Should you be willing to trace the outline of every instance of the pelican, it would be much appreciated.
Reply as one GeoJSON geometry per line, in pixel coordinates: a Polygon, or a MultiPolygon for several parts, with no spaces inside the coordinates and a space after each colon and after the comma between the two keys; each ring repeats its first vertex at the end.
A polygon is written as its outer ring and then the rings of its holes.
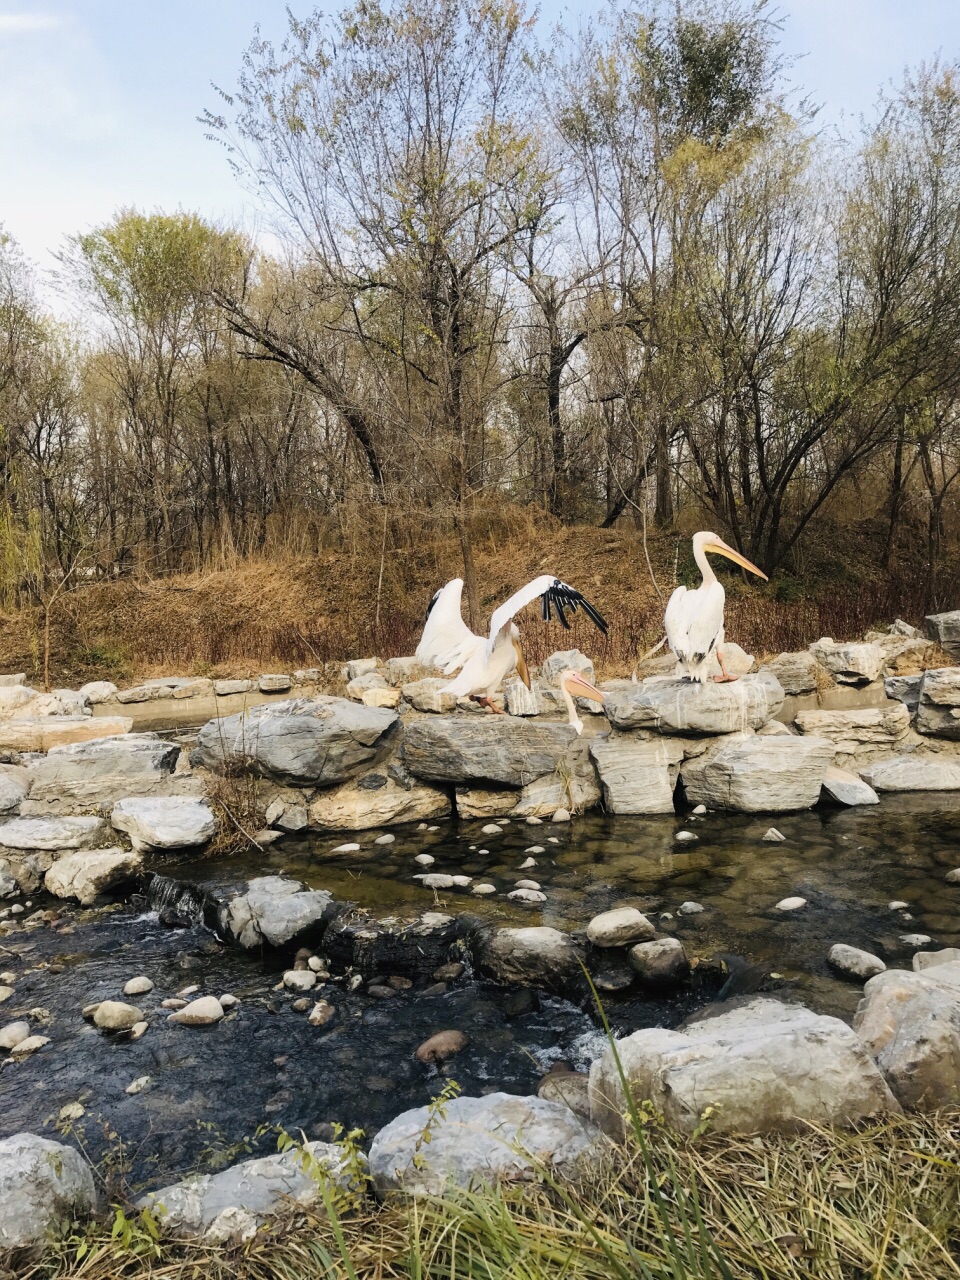
{"type": "Polygon", "coordinates": [[[707,680],[710,659],[715,652],[722,673],[712,678],[717,682],[735,681],[738,677],[727,672],[723,659],[722,648],[724,641],[723,621],[725,593],[706,557],[707,553],[721,554],[766,581],[768,576],[713,532],[700,531],[693,538],[693,552],[703,580],[698,588],[691,590],[682,585],[676,588],[667,604],[664,620],[667,641],[677,660],[677,674],[702,683],[707,680]]]}
{"type": "Polygon", "coordinates": [[[580,736],[583,732],[584,724],[577,714],[574,697],[583,697],[600,703],[604,701],[605,695],[576,670],[569,669],[562,672],[557,683],[568,711],[568,721],[580,736]]]}
{"type": "MultiPolygon", "coordinates": [[[[435,594],[428,608],[423,634],[415,655],[425,665],[438,667],[448,676],[460,669],[457,677],[439,691],[469,697],[481,705],[497,712],[491,699],[502,681],[515,670],[525,685],[530,688],[530,677],[513,617],[527,604],[538,598],[542,599],[542,612],[545,620],[551,620],[553,608],[562,626],[569,628],[565,610],[576,611],[581,608],[605,635],[607,624],[597,609],[572,587],[549,573],[538,577],[516,592],[492,614],[488,637],[477,636],[462,621],[461,602],[463,579],[453,579],[435,594]]],[[[593,690],[588,696],[603,696],[593,690]]]]}

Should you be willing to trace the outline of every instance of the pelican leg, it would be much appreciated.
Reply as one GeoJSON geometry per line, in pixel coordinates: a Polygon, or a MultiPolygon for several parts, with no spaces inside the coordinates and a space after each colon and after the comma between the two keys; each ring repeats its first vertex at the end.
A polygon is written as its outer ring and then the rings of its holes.
{"type": "Polygon", "coordinates": [[[497,707],[490,697],[486,695],[481,695],[471,694],[470,699],[498,714],[506,714],[502,708],[497,707]]]}
{"type": "Polygon", "coordinates": [[[714,682],[720,683],[725,682],[733,682],[739,679],[739,676],[730,674],[726,669],[723,659],[722,652],[718,647],[716,654],[721,670],[721,675],[713,677],[714,682]]]}

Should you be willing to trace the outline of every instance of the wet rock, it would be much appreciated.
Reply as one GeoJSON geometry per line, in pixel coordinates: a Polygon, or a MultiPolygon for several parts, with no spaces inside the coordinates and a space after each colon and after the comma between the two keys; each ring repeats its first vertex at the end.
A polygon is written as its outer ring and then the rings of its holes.
{"type": "Polygon", "coordinates": [[[960,666],[926,671],[921,679],[916,718],[916,728],[919,733],[954,740],[960,739],[960,666]]]}
{"type": "Polygon", "coordinates": [[[153,1084],[153,1077],[146,1075],[134,1079],[125,1089],[125,1093],[132,1095],[136,1095],[148,1089],[153,1084]]]}
{"type": "Polygon", "coordinates": [[[283,976],[283,985],[288,989],[298,991],[306,991],[311,989],[316,985],[317,975],[309,969],[303,970],[287,970],[283,976]]]}
{"type": "Polygon", "coordinates": [[[235,1246],[253,1239],[259,1228],[271,1214],[278,1213],[291,1203],[315,1206],[322,1201],[322,1185],[342,1190],[351,1185],[351,1175],[344,1153],[334,1144],[308,1142],[302,1148],[239,1163],[217,1174],[195,1177],[150,1193],[137,1202],[137,1208],[150,1209],[155,1213],[164,1234],[198,1236],[212,1244],[235,1246]]]}
{"type": "Polygon", "coordinates": [[[91,905],[99,895],[118,888],[132,881],[142,871],[142,856],[136,852],[113,848],[84,851],[70,854],[53,863],[44,875],[44,884],[48,892],[59,898],[75,899],[84,905],[91,905]]]}
{"type": "Polygon", "coordinates": [[[20,1133],[0,1141],[0,1249],[12,1249],[41,1245],[62,1226],[76,1217],[82,1219],[96,1211],[97,1199],[92,1173],[81,1155],[72,1147],[27,1133],[20,1133]]]}
{"type": "Polygon", "coordinates": [[[652,939],[655,935],[655,928],[647,918],[636,908],[627,906],[606,911],[592,918],[587,927],[587,938],[594,946],[602,948],[621,947],[652,939]]]}
{"type": "Polygon", "coordinates": [[[795,652],[783,653],[766,663],[761,669],[771,672],[778,681],[787,695],[801,695],[815,691],[818,687],[818,683],[827,674],[810,651],[795,652]]]}
{"type": "Polygon", "coordinates": [[[532,904],[538,904],[546,901],[546,895],[542,891],[525,888],[518,888],[508,892],[507,897],[512,900],[532,904]]]}
{"type": "Polygon", "coordinates": [[[908,947],[917,948],[923,947],[931,942],[932,938],[928,935],[920,933],[900,935],[899,941],[904,945],[908,947]]]}
{"type": "Polygon", "coordinates": [[[187,790],[196,783],[190,778],[175,777],[174,773],[180,752],[179,746],[150,734],[129,734],[123,737],[104,739],[53,748],[30,768],[31,784],[30,795],[20,808],[23,814],[72,813],[113,804],[124,797],[166,794],[187,790]]]}
{"type": "Polygon", "coordinates": [[[416,782],[411,777],[380,769],[376,769],[314,798],[309,807],[310,825],[316,828],[334,830],[360,830],[450,816],[452,808],[448,794],[441,789],[416,782]]]}
{"type": "Polygon", "coordinates": [[[914,1109],[930,1110],[960,1102],[960,963],[947,963],[916,972],[888,970],[868,980],[853,1023],[854,1029],[877,1061],[901,1105],[914,1109]]]}
{"type": "Polygon", "coordinates": [[[947,759],[920,758],[912,755],[902,755],[868,765],[861,770],[862,779],[877,792],[941,791],[960,790],[960,763],[947,759]]]}
{"type": "Polygon", "coordinates": [[[700,914],[704,912],[705,908],[700,904],[694,901],[684,901],[677,909],[677,914],[683,916],[700,914]]]}
{"type": "Polygon", "coordinates": [[[784,691],[770,671],[762,671],[725,684],[706,684],[670,678],[654,677],[632,687],[608,693],[603,706],[611,724],[619,730],[642,729],[657,730],[662,733],[718,735],[757,729],[776,715],[783,703],[784,691]]]}
{"type": "Polygon", "coordinates": [[[447,982],[456,980],[462,976],[465,970],[465,965],[461,962],[457,961],[453,961],[442,965],[435,969],[431,975],[434,980],[447,982]]]}
{"type": "Polygon", "coordinates": [[[439,1194],[450,1185],[469,1187],[485,1182],[538,1180],[538,1167],[549,1166],[559,1178],[575,1177],[578,1171],[598,1165],[607,1151],[596,1128],[573,1113],[568,1106],[538,1098],[495,1093],[479,1098],[459,1097],[450,1102],[439,1119],[427,1106],[404,1112],[378,1132],[371,1146],[369,1160],[375,1187],[380,1196],[398,1188],[410,1194],[439,1194]],[[422,1133],[429,1123],[431,1136],[430,1146],[422,1146],[422,1133]]]}
{"type": "Polygon", "coordinates": [[[394,843],[396,839],[396,836],[390,833],[386,833],[375,839],[374,844],[377,845],[388,845],[394,843]]]}
{"type": "Polygon", "coordinates": [[[132,797],[118,801],[111,812],[111,823],[115,829],[127,832],[135,850],[186,848],[205,844],[216,834],[217,822],[212,810],[205,801],[188,797],[132,797]]]}
{"type": "Polygon", "coordinates": [[[809,646],[811,653],[827,670],[838,683],[859,685],[873,682],[880,676],[884,663],[884,653],[876,644],[862,643],[837,643],[827,636],[809,646]]]}
{"type": "Polygon", "coordinates": [[[143,1020],[143,1013],[139,1008],[122,1002],[112,1001],[104,1001],[99,1003],[93,1016],[94,1025],[103,1030],[114,1031],[128,1031],[138,1022],[143,1020]]]}
{"type": "Polygon", "coordinates": [[[673,795],[675,778],[675,767],[683,758],[683,748],[679,742],[668,740],[637,740],[630,737],[612,737],[599,735],[590,745],[590,753],[596,765],[603,790],[604,806],[609,812],[616,814],[670,813],[674,811],[673,795]]]}
{"type": "Polygon", "coordinates": [[[674,838],[677,843],[688,843],[696,841],[699,838],[693,833],[688,831],[682,830],[676,833],[674,838]]]}
{"type": "Polygon", "coordinates": [[[590,975],[594,986],[600,992],[616,992],[625,990],[633,985],[636,975],[629,965],[621,957],[623,952],[612,952],[608,951],[590,959],[590,975]]]}
{"type": "MultiPolygon", "coordinates": [[[[716,1106],[710,1126],[718,1132],[752,1133],[804,1124],[845,1125],[900,1109],[861,1040],[839,1019],[818,1015],[806,1008],[763,997],[752,997],[730,1010],[687,1023],[683,1032],[649,1027],[618,1041],[617,1048],[624,1072],[636,1099],[649,1099],[672,1127],[689,1134],[698,1126],[706,1106],[716,1106]]],[[[623,1136],[626,1105],[616,1064],[609,1045],[590,1070],[591,1119],[614,1138],[623,1136]]]]}
{"type": "Polygon", "coordinates": [[[321,927],[333,899],[326,890],[308,890],[299,882],[280,876],[267,876],[250,881],[244,894],[234,899],[226,909],[224,924],[229,936],[246,948],[258,947],[264,942],[274,946],[282,946],[321,927]]]}
{"type": "Polygon", "coordinates": [[[548,987],[561,986],[574,975],[580,973],[580,952],[569,935],[550,927],[540,926],[525,928],[506,928],[496,929],[482,940],[478,948],[478,961],[482,968],[497,980],[506,983],[531,983],[548,987]]]}
{"type": "Polygon", "coordinates": [[[469,1044],[469,1039],[461,1030],[445,1030],[437,1033],[421,1044],[415,1052],[415,1057],[419,1062],[427,1064],[435,1064],[443,1062],[457,1054],[469,1044]]]}
{"type": "Polygon", "coordinates": [[[129,996],[134,996],[144,994],[150,992],[154,987],[152,980],[145,976],[138,976],[128,981],[123,988],[123,994],[129,996]]]}
{"type": "Polygon", "coordinates": [[[960,883],[960,868],[956,868],[946,874],[945,879],[946,883],[953,884],[960,883]]]}
{"type": "Polygon", "coordinates": [[[29,1023],[25,1021],[17,1021],[0,1028],[0,1050],[9,1051],[15,1049],[18,1045],[29,1037],[30,1033],[29,1023]]]}
{"type": "Polygon", "coordinates": [[[514,718],[439,716],[416,721],[407,727],[404,744],[404,759],[411,773],[430,781],[521,787],[544,775],[554,773],[576,735],[572,726],[530,722],[514,718]]]}
{"type": "Polygon", "coordinates": [[[775,909],[784,912],[788,912],[798,910],[807,905],[807,899],[797,896],[791,896],[780,900],[775,905],[775,909]]]}
{"type": "Polygon", "coordinates": [[[771,827],[766,831],[761,839],[764,842],[769,842],[774,843],[785,842],[786,838],[778,829],[771,827]]]}
{"type": "Polygon", "coordinates": [[[240,1002],[237,997],[229,993],[225,993],[219,997],[222,1008],[226,1011],[236,1008],[240,1002]]]}
{"type": "Polygon", "coordinates": [[[924,620],[925,630],[928,637],[937,641],[941,647],[953,658],[960,659],[960,611],[950,611],[928,616],[924,620]]]}
{"type": "Polygon", "coordinates": [[[488,883],[481,883],[473,885],[472,893],[477,896],[488,896],[496,893],[496,886],[488,883]]]}
{"type": "Polygon", "coordinates": [[[833,763],[834,747],[828,740],[813,736],[761,738],[747,736],[720,743],[700,756],[686,762],[681,771],[687,798],[691,802],[739,812],[789,812],[811,807],[818,799],[826,769],[833,763]]]}
{"type": "Polygon", "coordinates": [[[879,798],[876,792],[857,775],[835,766],[829,766],[825,772],[823,782],[823,792],[837,803],[850,806],[879,804],[879,798]]]}
{"type": "Polygon", "coordinates": [[[49,1037],[34,1034],[19,1042],[11,1051],[13,1058],[23,1058],[31,1055],[50,1043],[49,1037]]]}
{"type": "Polygon", "coordinates": [[[639,943],[631,948],[629,954],[629,963],[636,974],[646,983],[653,986],[672,985],[689,975],[690,965],[683,947],[679,940],[671,937],[663,937],[639,943]]]}
{"type": "Polygon", "coordinates": [[[224,1016],[224,1009],[217,998],[210,996],[205,996],[193,1000],[182,1009],[170,1015],[168,1021],[191,1027],[211,1025],[220,1021],[224,1016]]]}
{"type": "Polygon", "coordinates": [[[420,973],[434,969],[448,957],[450,947],[457,937],[458,926],[454,916],[438,911],[427,911],[414,920],[394,917],[381,921],[371,918],[363,913],[342,915],[331,923],[324,937],[324,948],[331,961],[369,975],[389,973],[420,973]]]}
{"type": "Polygon", "coordinates": [[[324,1000],[320,1000],[314,1004],[307,1021],[313,1026],[325,1026],[335,1015],[335,1006],[324,1000]]]}
{"type": "Polygon", "coordinates": [[[388,999],[393,997],[397,994],[394,988],[384,984],[376,983],[368,986],[367,994],[375,998],[384,999],[388,999]]]}
{"type": "Polygon", "coordinates": [[[846,976],[863,981],[885,971],[886,964],[876,956],[864,950],[845,944],[836,944],[828,951],[827,960],[831,967],[846,976]]]}
{"type": "Polygon", "coordinates": [[[390,753],[396,741],[399,721],[396,712],[355,703],[345,699],[318,695],[313,698],[292,699],[254,707],[241,714],[210,721],[201,729],[196,743],[199,762],[216,773],[248,769],[282,782],[298,785],[334,786],[362,774],[390,753]]]}

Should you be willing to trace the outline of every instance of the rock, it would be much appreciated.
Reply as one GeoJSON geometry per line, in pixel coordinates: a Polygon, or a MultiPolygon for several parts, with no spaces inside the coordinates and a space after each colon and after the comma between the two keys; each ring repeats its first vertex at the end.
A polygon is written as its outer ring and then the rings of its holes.
{"type": "Polygon", "coordinates": [[[651,986],[672,985],[688,975],[690,966],[683,947],[680,941],[672,937],[662,937],[642,942],[630,948],[629,963],[634,972],[646,983],[651,986]]]}
{"type": "Polygon", "coordinates": [[[947,963],[916,972],[889,969],[868,981],[852,1025],[878,1063],[900,1103],[908,1108],[931,1110],[960,1102],[960,963],[947,963]]]}
{"type": "Polygon", "coordinates": [[[504,693],[505,709],[510,716],[530,717],[540,715],[543,710],[539,682],[533,681],[529,690],[519,677],[514,676],[506,680],[504,684],[504,693]]]}
{"type": "Polygon", "coordinates": [[[310,969],[304,970],[288,970],[283,975],[283,985],[290,990],[301,991],[305,992],[313,988],[317,981],[317,975],[310,969]]]}
{"type": "Polygon", "coordinates": [[[787,695],[801,695],[815,691],[818,687],[818,683],[827,674],[810,651],[782,653],[764,665],[760,671],[770,671],[778,681],[787,695]]]}
{"type": "Polygon", "coordinates": [[[762,838],[762,842],[786,842],[786,837],[777,829],[771,826],[764,834],[762,838]]]}
{"type": "Polygon", "coordinates": [[[459,1097],[448,1103],[439,1116],[426,1106],[402,1113],[377,1133],[370,1148],[369,1162],[375,1188],[381,1196],[399,1188],[410,1194],[440,1195],[450,1184],[464,1188],[500,1181],[536,1181],[544,1165],[562,1179],[569,1179],[588,1167],[596,1167],[606,1153],[599,1131],[572,1112],[567,1106],[535,1097],[520,1097],[496,1092],[481,1098],[459,1097]],[[422,1134],[429,1125],[430,1146],[422,1144],[422,1134]]]}
{"type": "Polygon", "coordinates": [[[415,875],[413,878],[421,883],[424,888],[440,890],[454,887],[454,876],[448,873],[426,873],[415,875]]]}
{"type": "Polygon", "coordinates": [[[293,682],[289,674],[273,673],[275,674],[261,674],[257,682],[259,691],[265,693],[286,692],[292,688],[293,682]]]}
{"type": "Polygon", "coordinates": [[[105,830],[105,823],[97,817],[68,817],[56,818],[20,817],[0,824],[0,848],[27,851],[58,852],[62,850],[74,850],[91,847],[105,830]]]}
{"type": "Polygon", "coordinates": [[[422,1063],[441,1063],[458,1053],[470,1043],[468,1038],[461,1030],[445,1030],[437,1033],[421,1044],[415,1052],[415,1058],[422,1063]]]}
{"type": "MultiPolygon", "coordinates": [[[[648,1027],[617,1042],[622,1068],[637,1100],[650,1100],[672,1128],[692,1134],[707,1107],[717,1107],[711,1118],[712,1131],[753,1134],[808,1123],[825,1126],[846,1125],[899,1109],[863,1042],[842,1021],[767,997],[753,997],[733,1008],[714,1007],[703,1019],[688,1022],[682,1032],[648,1027]]],[[[610,1046],[590,1068],[590,1118],[613,1137],[624,1135],[625,1096],[610,1046]]]]}
{"type": "Polygon", "coordinates": [[[502,829],[498,824],[487,824],[481,828],[481,833],[486,836],[498,836],[503,834],[502,829]]]}
{"type": "Polygon", "coordinates": [[[533,880],[525,879],[516,881],[514,888],[539,890],[541,887],[539,883],[533,880]]]}
{"type": "Polygon", "coordinates": [[[960,741],[960,666],[926,671],[921,679],[916,720],[916,728],[919,733],[960,741]]]}
{"type": "Polygon", "coordinates": [[[486,896],[497,893],[496,886],[488,883],[481,883],[473,885],[472,892],[475,896],[486,896]]]}
{"type": "Polygon", "coordinates": [[[0,985],[0,1003],[3,1003],[10,999],[15,993],[13,987],[6,985],[0,985]]]}
{"type": "Polygon", "coordinates": [[[811,653],[834,678],[838,683],[859,685],[873,682],[880,676],[884,662],[884,653],[876,644],[862,643],[835,643],[830,637],[824,637],[809,646],[811,653]]]}
{"type": "Polygon", "coordinates": [[[817,802],[826,770],[833,762],[834,748],[830,741],[815,736],[760,738],[753,736],[725,742],[684,764],[681,773],[688,801],[740,812],[790,812],[808,808],[817,802]]]}
{"type": "Polygon", "coordinates": [[[29,1056],[50,1043],[49,1038],[41,1035],[32,1035],[21,1041],[10,1051],[14,1058],[23,1058],[29,1056]]]}
{"type": "Polygon", "coordinates": [[[656,677],[629,688],[608,693],[603,706],[611,725],[620,730],[642,729],[657,730],[662,733],[718,735],[757,729],[776,715],[783,703],[784,693],[776,678],[769,671],[762,671],[731,683],[717,684],[656,677]]]}
{"type": "Polygon", "coordinates": [[[773,720],[768,722],[757,730],[757,736],[791,736],[791,731],[788,726],[779,721],[773,720]]]}
{"type": "Polygon", "coordinates": [[[426,867],[433,866],[436,860],[432,855],[426,854],[420,854],[415,857],[414,861],[419,865],[426,867]]]}
{"type": "Polygon", "coordinates": [[[682,915],[694,915],[703,913],[705,909],[701,904],[693,901],[684,901],[677,909],[677,914],[682,915]]]}
{"type": "Polygon", "coordinates": [[[201,764],[217,773],[247,768],[278,781],[299,785],[330,786],[347,781],[375,765],[394,748],[399,722],[395,711],[368,707],[343,699],[319,695],[313,698],[299,698],[253,707],[241,714],[210,721],[201,729],[197,741],[197,755],[201,764]]]}
{"type": "Polygon", "coordinates": [[[132,797],[118,801],[112,809],[111,822],[114,828],[127,833],[135,850],[186,848],[206,844],[217,832],[217,821],[207,802],[189,797],[132,797]]]}
{"type": "Polygon", "coordinates": [[[695,841],[699,838],[693,833],[688,831],[682,830],[675,833],[675,841],[679,843],[690,843],[695,841]]]}
{"type": "Polygon", "coordinates": [[[775,909],[780,911],[787,912],[798,910],[807,905],[807,899],[797,896],[791,896],[780,900],[775,905],[775,909]]]}
{"type": "Polygon", "coordinates": [[[150,1193],[137,1202],[137,1208],[153,1210],[163,1234],[199,1236],[210,1244],[236,1246],[252,1240],[266,1219],[292,1204],[322,1206],[322,1188],[329,1187],[334,1193],[352,1186],[353,1175],[344,1152],[333,1143],[307,1142],[302,1148],[242,1162],[216,1174],[197,1176],[150,1193]]]}
{"type": "Polygon", "coordinates": [[[374,844],[380,846],[388,845],[394,843],[396,839],[396,835],[389,833],[385,833],[375,839],[374,844]]]}
{"type": "Polygon", "coordinates": [[[16,813],[27,794],[29,785],[29,774],[27,770],[16,766],[0,766],[0,813],[7,815],[16,813]]]}
{"type": "Polygon", "coordinates": [[[555,810],[551,817],[551,821],[554,823],[563,823],[571,821],[571,814],[569,810],[564,807],[560,807],[555,810]]]}
{"type": "Polygon", "coordinates": [[[97,1198],[93,1177],[88,1165],[76,1150],[63,1144],[27,1133],[20,1133],[0,1141],[0,1246],[3,1250],[44,1245],[52,1234],[76,1217],[81,1219],[96,1212],[97,1198]]]}
{"type": "Polygon", "coordinates": [[[278,948],[320,927],[332,900],[328,891],[306,889],[301,883],[281,876],[266,876],[249,881],[244,894],[232,900],[225,913],[225,927],[228,934],[245,948],[252,948],[267,943],[278,948]]]}
{"type": "Polygon", "coordinates": [[[911,755],[902,755],[867,765],[861,771],[862,779],[877,792],[935,791],[960,790],[960,762],[944,759],[921,758],[911,755]]]}
{"type": "Polygon", "coordinates": [[[675,766],[683,759],[682,745],[672,740],[636,740],[629,737],[610,737],[599,734],[590,745],[590,753],[596,764],[603,790],[604,806],[609,812],[620,815],[650,813],[672,813],[674,809],[675,766]]]}
{"type": "Polygon", "coordinates": [[[592,685],[595,681],[595,675],[594,664],[590,658],[577,649],[563,651],[557,651],[553,653],[545,660],[540,669],[540,678],[548,684],[556,686],[561,675],[568,670],[578,671],[592,685]]]}
{"type": "Polygon", "coordinates": [[[449,795],[441,789],[420,783],[397,771],[375,770],[318,796],[309,805],[310,826],[322,829],[359,830],[450,816],[452,808],[449,795]]]}
{"type": "Polygon", "coordinates": [[[478,949],[478,961],[482,967],[499,982],[553,986],[562,986],[565,981],[580,972],[580,952],[568,935],[550,927],[539,926],[526,928],[501,928],[495,930],[482,940],[478,949]]]}
{"type": "Polygon", "coordinates": [[[918,933],[913,934],[900,935],[899,941],[907,947],[918,948],[922,947],[930,943],[932,939],[929,935],[918,933]]]}
{"type": "Polygon", "coordinates": [[[920,675],[888,677],[884,679],[884,688],[888,698],[901,701],[911,713],[916,712],[919,703],[921,682],[923,677],[920,675]]]}
{"type": "Polygon", "coordinates": [[[93,717],[88,714],[76,716],[24,716],[0,722],[0,749],[24,752],[40,752],[63,746],[128,734],[132,726],[132,719],[125,717],[93,717]]]}
{"type": "Polygon", "coordinates": [[[845,944],[836,944],[828,951],[827,960],[831,967],[846,976],[863,981],[885,971],[886,964],[876,956],[864,950],[845,944]]]}
{"type": "Polygon", "coordinates": [[[401,687],[406,683],[414,682],[437,669],[425,667],[416,656],[403,656],[389,659],[383,665],[383,673],[390,684],[401,687]]]}
{"type": "Polygon", "coordinates": [[[149,1027],[147,1020],[138,1021],[130,1030],[129,1035],[129,1040],[134,1041],[139,1040],[145,1034],[149,1027]]]}
{"type": "Polygon", "coordinates": [[[118,888],[134,880],[142,870],[142,856],[138,853],[115,848],[76,852],[59,859],[45,872],[44,885],[48,892],[59,898],[76,899],[83,905],[91,905],[99,895],[118,888]]]}
{"type": "Polygon", "coordinates": [[[518,787],[557,770],[576,734],[570,725],[535,723],[513,718],[438,716],[415,721],[406,728],[403,752],[406,765],[418,777],[439,782],[518,787]]]}
{"type": "Polygon", "coordinates": [[[512,900],[534,904],[538,904],[546,901],[546,894],[536,890],[532,890],[528,888],[516,888],[508,893],[507,897],[512,900]]]}
{"type": "MultiPolygon", "coordinates": [[[[170,1015],[168,1021],[191,1027],[211,1025],[220,1021],[224,1016],[224,1010],[219,1000],[211,996],[205,996],[193,1000],[180,1010],[170,1015]]],[[[309,977],[316,977],[312,973],[309,977]]]]}
{"type": "Polygon", "coordinates": [[[347,853],[358,852],[360,849],[360,845],[355,842],[347,842],[337,846],[330,851],[333,853],[347,853]]]}
{"type": "Polygon", "coordinates": [[[802,734],[810,734],[829,739],[834,743],[838,755],[853,755],[867,745],[894,749],[910,730],[910,713],[902,702],[890,702],[886,706],[847,711],[803,711],[797,714],[794,722],[802,734]]]}
{"type": "Polygon", "coordinates": [[[174,773],[180,752],[179,746],[150,734],[132,734],[124,737],[57,747],[31,766],[31,791],[21,811],[34,814],[68,812],[111,805],[129,796],[169,794],[189,784],[189,779],[174,778],[174,773]]]}
{"type": "Polygon", "coordinates": [[[824,793],[837,803],[848,806],[879,804],[879,798],[876,792],[857,775],[834,766],[829,766],[825,772],[822,785],[824,793]]]}
{"type": "Polygon", "coordinates": [[[139,1008],[122,1002],[112,1001],[102,1001],[97,1007],[93,1017],[94,1024],[102,1030],[115,1031],[128,1031],[138,1022],[143,1020],[143,1013],[139,1008]]]}
{"type": "Polygon", "coordinates": [[[367,689],[361,694],[360,701],[364,706],[373,708],[394,709],[399,707],[402,697],[400,689],[391,687],[381,689],[377,688],[367,689]]]}
{"type": "Polygon", "coordinates": [[[526,784],[522,789],[516,806],[511,812],[514,817],[537,818],[552,817],[559,807],[584,812],[599,803],[601,794],[597,773],[590,753],[591,743],[590,738],[575,737],[569,746],[557,770],[526,784]]]}
{"type": "Polygon", "coordinates": [[[0,675],[0,687],[7,687],[19,685],[24,685],[26,681],[25,673],[9,673],[0,675]]]}
{"type": "Polygon", "coordinates": [[[0,1050],[12,1050],[29,1037],[30,1033],[29,1023],[25,1021],[17,1021],[0,1028],[0,1050]]]}
{"type": "Polygon", "coordinates": [[[506,790],[472,787],[456,787],[455,792],[455,800],[458,816],[462,818],[477,819],[504,815],[513,811],[517,804],[517,790],[506,790]]]}
{"type": "Polygon", "coordinates": [[[136,1095],[148,1089],[153,1084],[153,1078],[147,1075],[135,1079],[125,1088],[125,1092],[129,1095],[136,1095]]]}
{"type": "Polygon", "coordinates": [[[440,692],[450,681],[445,677],[429,677],[406,683],[401,688],[402,696],[415,710],[426,713],[440,714],[455,711],[457,700],[454,694],[440,692]]]}
{"type": "Polygon", "coordinates": [[[313,1026],[322,1026],[327,1024],[335,1015],[335,1009],[333,1005],[323,999],[315,1003],[308,1017],[309,1024],[313,1026]]]}
{"type": "Polygon", "coordinates": [[[921,972],[930,968],[945,964],[951,964],[960,962],[960,948],[950,947],[934,952],[915,952],[912,961],[912,967],[915,972],[921,972]]]}
{"type": "Polygon", "coordinates": [[[310,820],[308,810],[305,805],[293,804],[284,804],[281,814],[277,817],[276,825],[283,831],[289,833],[296,833],[307,828],[310,820]]]}
{"type": "Polygon", "coordinates": [[[247,679],[223,679],[214,681],[213,690],[216,697],[225,697],[248,693],[254,688],[254,681],[247,679]]]}
{"type": "Polygon", "coordinates": [[[352,660],[346,664],[345,673],[345,677],[347,681],[355,679],[363,675],[371,673],[377,670],[380,665],[380,661],[377,657],[352,660]]]}
{"type": "Polygon", "coordinates": [[[123,994],[127,996],[134,996],[150,992],[154,987],[152,980],[145,976],[138,976],[128,981],[123,988],[123,994]]]}
{"type": "Polygon", "coordinates": [[[647,941],[655,937],[655,928],[646,917],[636,908],[627,906],[606,911],[592,918],[587,927],[587,938],[596,947],[604,948],[628,946],[634,943],[647,941]]]}
{"type": "Polygon", "coordinates": [[[960,659],[960,611],[949,611],[943,613],[927,616],[924,620],[925,631],[928,637],[936,641],[953,659],[960,659]]]}
{"type": "Polygon", "coordinates": [[[909,903],[903,900],[892,900],[887,904],[889,910],[907,910],[909,906],[909,903]]]}

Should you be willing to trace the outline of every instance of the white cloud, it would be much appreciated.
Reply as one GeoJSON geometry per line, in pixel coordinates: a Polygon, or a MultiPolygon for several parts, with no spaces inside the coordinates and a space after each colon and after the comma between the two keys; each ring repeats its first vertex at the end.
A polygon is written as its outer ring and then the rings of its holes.
{"type": "Polygon", "coordinates": [[[18,13],[9,14],[0,14],[0,35],[9,34],[18,34],[57,29],[62,25],[59,18],[53,15],[18,13]]]}

